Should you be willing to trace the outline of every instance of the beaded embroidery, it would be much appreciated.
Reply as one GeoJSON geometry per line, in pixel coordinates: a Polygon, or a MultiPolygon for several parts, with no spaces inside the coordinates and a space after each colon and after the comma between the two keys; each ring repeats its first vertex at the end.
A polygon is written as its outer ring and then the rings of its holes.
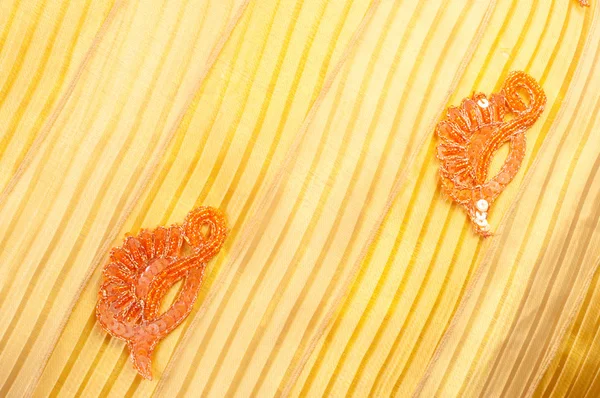
{"type": "Polygon", "coordinates": [[[494,201],[515,176],[524,158],[526,146],[525,131],[530,128],[542,113],[546,102],[546,96],[536,81],[524,72],[517,71],[509,74],[500,92],[487,97],[481,93],[474,94],[471,98],[464,99],[459,107],[449,107],[446,118],[437,125],[436,131],[439,141],[437,148],[437,157],[440,161],[440,177],[442,191],[466,210],[477,233],[484,237],[491,236],[487,215],[490,207],[494,201]],[[497,175],[488,179],[488,169],[495,152],[505,143],[509,143],[509,154],[497,175]],[[520,93],[526,93],[526,99],[520,93]]]}
{"type": "Polygon", "coordinates": [[[151,355],[157,343],[180,324],[189,314],[198,294],[207,262],[219,252],[227,233],[225,218],[220,211],[209,207],[201,207],[190,212],[182,225],[174,225],[167,228],[159,227],[152,231],[142,230],[136,237],[128,236],[121,247],[117,247],[111,250],[108,264],[103,268],[103,277],[96,309],[96,315],[99,323],[104,330],[113,336],[127,342],[135,369],[146,379],[151,379],[151,355]],[[160,315],[160,305],[163,298],[172,286],[183,278],[182,287],[170,308],[160,315]]]}

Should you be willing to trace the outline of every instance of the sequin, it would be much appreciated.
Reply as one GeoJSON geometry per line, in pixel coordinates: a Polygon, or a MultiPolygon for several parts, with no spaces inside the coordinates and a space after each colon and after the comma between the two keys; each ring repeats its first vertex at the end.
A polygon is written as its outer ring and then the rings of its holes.
{"type": "Polygon", "coordinates": [[[488,202],[484,199],[481,199],[477,201],[476,204],[477,209],[481,211],[481,212],[485,212],[488,210],[489,206],[488,202]]]}
{"type": "Polygon", "coordinates": [[[103,280],[99,291],[96,314],[100,326],[111,335],[127,342],[135,369],[145,378],[152,379],[151,356],[156,344],[181,323],[189,314],[198,294],[207,262],[219,252],[227,235],[226,223],[223,214],[214,208],[202,207],[191,211],[182,225],[174,225],[168,228],[159,227],[152,231],[144,230],[137,237],[128,236],[122,246],[113,249],[110,254],[109,263],[103,268],[103,280]],[[163,313],[159,313],[162,300],[172,286],[183,278],[183,286],[171,307],[163,313]],[[203,229],[209,230],[204,234],[203,229]],[[188,247],[184,247],[185,241],[188,247]]]}
{"type": "Polygon", "coordinates": [[[526,144],[525,131],[531,127],[540,116],[546,103],[546,97],[542,89],[534,79],[523,72],[517,71],[509,74],[500,92],[489,96],[479,93],[465,99],[459,107],[450,107],[445,118],[439,122],[436,131],[439,141],[436,152],[440,163],[440,175],[442,191],[453,200],[465,208],[477,233],[485,237],[491,235],[487,217],[489,208],[518,172],[525,155],[526,144]],[[492,158],[498,149],[506,142],[509,146],[509,154],[497,175],[490,178],[488,174],[492,158]]]}

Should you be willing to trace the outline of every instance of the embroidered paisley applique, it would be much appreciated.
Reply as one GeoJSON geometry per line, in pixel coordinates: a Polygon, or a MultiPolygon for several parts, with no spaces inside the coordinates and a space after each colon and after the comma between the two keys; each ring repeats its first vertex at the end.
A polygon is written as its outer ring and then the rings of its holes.
{"type": "Polygon", "coordinates": [[[109,262],[104,268],[96,311],[98,322],[104,330],[113,336],[127,342],[133,364],[140,375],[147,379],[151,379],[151,355],[157,343],[180,324],[189,315],[198,294],[207,262],[218,253],[224,242],[227,232],[225,219],[221,211],[208,207],[201,207],[190,212],[182,225],[174,225],[167,228],[159,227],[153,230],[143,230],[136,236],[127,237],[122,246],[111,249],[109,262]],[[183,279],[182,286],[172,305],[164,313],[160,313],[161,301],[173,285],[183,279]]]}
{"type": "Polygon", "coordinates": [[[525,131],[531,127],[540,116],[546,103],[546,96],[536,81],[524,72],[517,71],[509,74],[500,92],[493,94],[489,97],[481,93],[474,94],[471,98],[464,99],[459,107],[450,107],[445,118],[438,123],[436,130],[439,141],[437,148],[437,156],[440,161],[440,178],[442,191],[467,211],[476,232],[484,238],[491,235],[487,214],[494,201],[516,175],[525,155],[526,146],[525,131]],[[489,166],[496,151],[505,143],[509,143],[509,154],[497,175],[488,178],[489,166]]]}

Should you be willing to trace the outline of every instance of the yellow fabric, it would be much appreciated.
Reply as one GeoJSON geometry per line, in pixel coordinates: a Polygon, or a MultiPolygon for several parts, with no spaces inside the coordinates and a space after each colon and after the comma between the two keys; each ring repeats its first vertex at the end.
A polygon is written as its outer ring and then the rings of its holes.
{"type": "Polygon", "coordinates": [[[0,396],[362,396],[600,396],[598,312],[600,305],[600,7],[581,8],[575,0],[339,0],[58,0],[8,0],[0,2],[0,351],[0,396]],[[220,207],[227,215],[231,231],[224,249],[211,264],[198,301],[188,320],[158,345],[153,361],[154,381],[145,381],[134,373],[124,343],[105,334],[95,322],[94,307],[103,264],[109,248],[120,243],[127,232],[182,221],[188,211],[198,204],[220,207]],[[524,166],[489,214],[495,236],[485,240],[474,235],[463,211],[442,197],[438,188],[433,128],[446,107],[477,91],[492,92],[500,87],[509,70],[524,70],[539,81],[548,96],[547,110],[527,135],[528,149],[524,166]]]}

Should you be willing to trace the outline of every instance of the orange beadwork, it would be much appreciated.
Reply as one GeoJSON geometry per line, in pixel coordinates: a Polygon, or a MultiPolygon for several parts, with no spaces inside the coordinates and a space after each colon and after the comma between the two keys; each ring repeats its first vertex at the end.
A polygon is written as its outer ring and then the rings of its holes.
{"type": "Polygon", "coordinates": [[[442,190],[451,198],[466,209],[477,233],[485,237],[491,235],[487,217],[489,207],[515,176],[524,158],[526,146],[525,131],[530,128],[542,113],[546,102],[546,96],[536,81],[526,73],[518,71],[510,73],[500,92],[487,97],[482,92],[464,100],[460,107],[450,107],[447,112],[447,117],[437,125],[436,133],[440,140],[437,149],[437,156],[440,161],[440,176],[442,190]],[[509,154],[498,174],[488,179],[489,166],[494,153],[505,143],[509,143],[509,154]],[[519,93],[527,93],[524,99],[519,93]]]}
{"type": "Polygon", "coordinates": [[[104,267],[98,302],[96,308],[96,316],[102,328],[111,335],[127,342],[135,368],[144,378],[151,379],[151,355],[157,343],[181,323],[189,314],[198,294],[207,262],[218,253],[224,242],[227,232],[225,218],[218,210],[208,207],[201,207],[190,212],[182,225],[174,225],[168,228],[159,227],[152,231],[143,230],[136,237],[130,236],[126,238],[122,246],[112,249],[108,264],[104,267]],[[171,307],[159,315],[161,301],[172,286],[183,278],[183,286],[171,307]]]}

